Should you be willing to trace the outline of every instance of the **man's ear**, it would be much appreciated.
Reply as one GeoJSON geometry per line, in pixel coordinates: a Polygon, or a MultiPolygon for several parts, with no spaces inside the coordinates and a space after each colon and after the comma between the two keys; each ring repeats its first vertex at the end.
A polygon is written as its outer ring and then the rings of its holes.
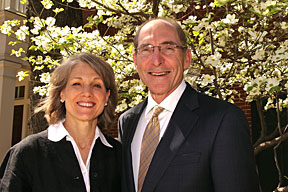
{"type": "Polygon", "coordinates": [[[190,67],[192,56],[192,54],[190,49],[187,49],[185,54],[184,63],[184,70],[190,67]]]}
{"type": "Polygon", "coordinates": [[[136,57],[136,54],[134,53],[133,52],[133,57],[134,65],[137,71],[136,57]]]}

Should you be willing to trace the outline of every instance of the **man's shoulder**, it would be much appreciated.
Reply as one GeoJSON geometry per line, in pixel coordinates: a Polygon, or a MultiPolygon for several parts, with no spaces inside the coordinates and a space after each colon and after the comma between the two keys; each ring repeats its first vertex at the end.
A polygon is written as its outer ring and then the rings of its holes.
{"type": "Polygon", "coordinates": [[[225,114],[229,113],[232,114],[242,115],[244,114],[241,108],[233,103],[229,102],[225,100],[221,99],[208,95],[201,93],[198,92],[198,98],[199,102],[200,110],[204,111],[205,114],[211,113],[212,114],[218,113],[225,114]]]}
{"type": "Polygon", "coordinates": [[[127,110],[120,115],[119,119],[121,119],[129,117],[133,115],[141,113],[146,105],[147,105],[147,99],[145,99],[145,100],[133,107],[127,110]]]}
{"type": "Polygon", "coordinates": [[[232,103],[222,99],[212,96],[199,92],[201,91],[196,90],[190,86],[187,86],[187,96],[184,98],[191,98],[192,95],[194,102],[198,102],[200,107],[200,108],[204,109],[207,108],[210,110],[221,110],[234,109],[238,110],[239,108],[239,107],[232,103]]]}

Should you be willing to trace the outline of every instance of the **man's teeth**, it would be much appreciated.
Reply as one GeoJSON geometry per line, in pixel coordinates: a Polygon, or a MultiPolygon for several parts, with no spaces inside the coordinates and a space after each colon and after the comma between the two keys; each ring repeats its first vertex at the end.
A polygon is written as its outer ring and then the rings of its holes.
{"type": "Polygon", "coordinates": [[[159,76],[168,74],[168,72],[156,73],[151,72],[151,74],[155,76],[159,76]]]}
{"type": "Polygon", "coordinates": [[[95,104],[91,103],[79,103],[80,106],[89,107],[91,107],[95,104]]]}

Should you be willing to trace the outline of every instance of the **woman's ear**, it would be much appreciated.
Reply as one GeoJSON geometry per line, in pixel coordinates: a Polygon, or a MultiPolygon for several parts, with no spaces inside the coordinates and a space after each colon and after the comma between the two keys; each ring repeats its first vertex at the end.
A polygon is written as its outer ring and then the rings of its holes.
{"type": "Polygon", "coordinates": [[[64,103],[65,100],[63,91],[61,91],[60,94],[60,102],[63,103],[64,103]]]}
{"type": "Polygon", "coordinates": [[[107,105],[110,95],[110,88],[107,92],[106,98],[106,102],[105,102],[107,105]]]}

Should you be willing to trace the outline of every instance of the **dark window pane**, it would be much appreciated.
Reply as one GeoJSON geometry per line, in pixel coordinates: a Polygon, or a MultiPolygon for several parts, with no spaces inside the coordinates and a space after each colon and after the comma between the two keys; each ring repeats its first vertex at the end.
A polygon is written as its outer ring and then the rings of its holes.
{"type": "Polygon", "coordinates": [[[20,106],[14,106],[14,110],[13,125],[12,143],[12,145],[16,144],[17,143],[21,140],[22,133],[22,129],[23,113],[24,106],[22,105],[18,105],[20,106]]]}
{"type": "Polygon", "coordinates": [[[19,94],[19,98],[24,98],[25,92],[25,86],[20,86],[19,94]]]}
{"type": "Polygon", "coordinates": [[[18,87],[15,87],[15,98],[18,98],[18,87]]]}

